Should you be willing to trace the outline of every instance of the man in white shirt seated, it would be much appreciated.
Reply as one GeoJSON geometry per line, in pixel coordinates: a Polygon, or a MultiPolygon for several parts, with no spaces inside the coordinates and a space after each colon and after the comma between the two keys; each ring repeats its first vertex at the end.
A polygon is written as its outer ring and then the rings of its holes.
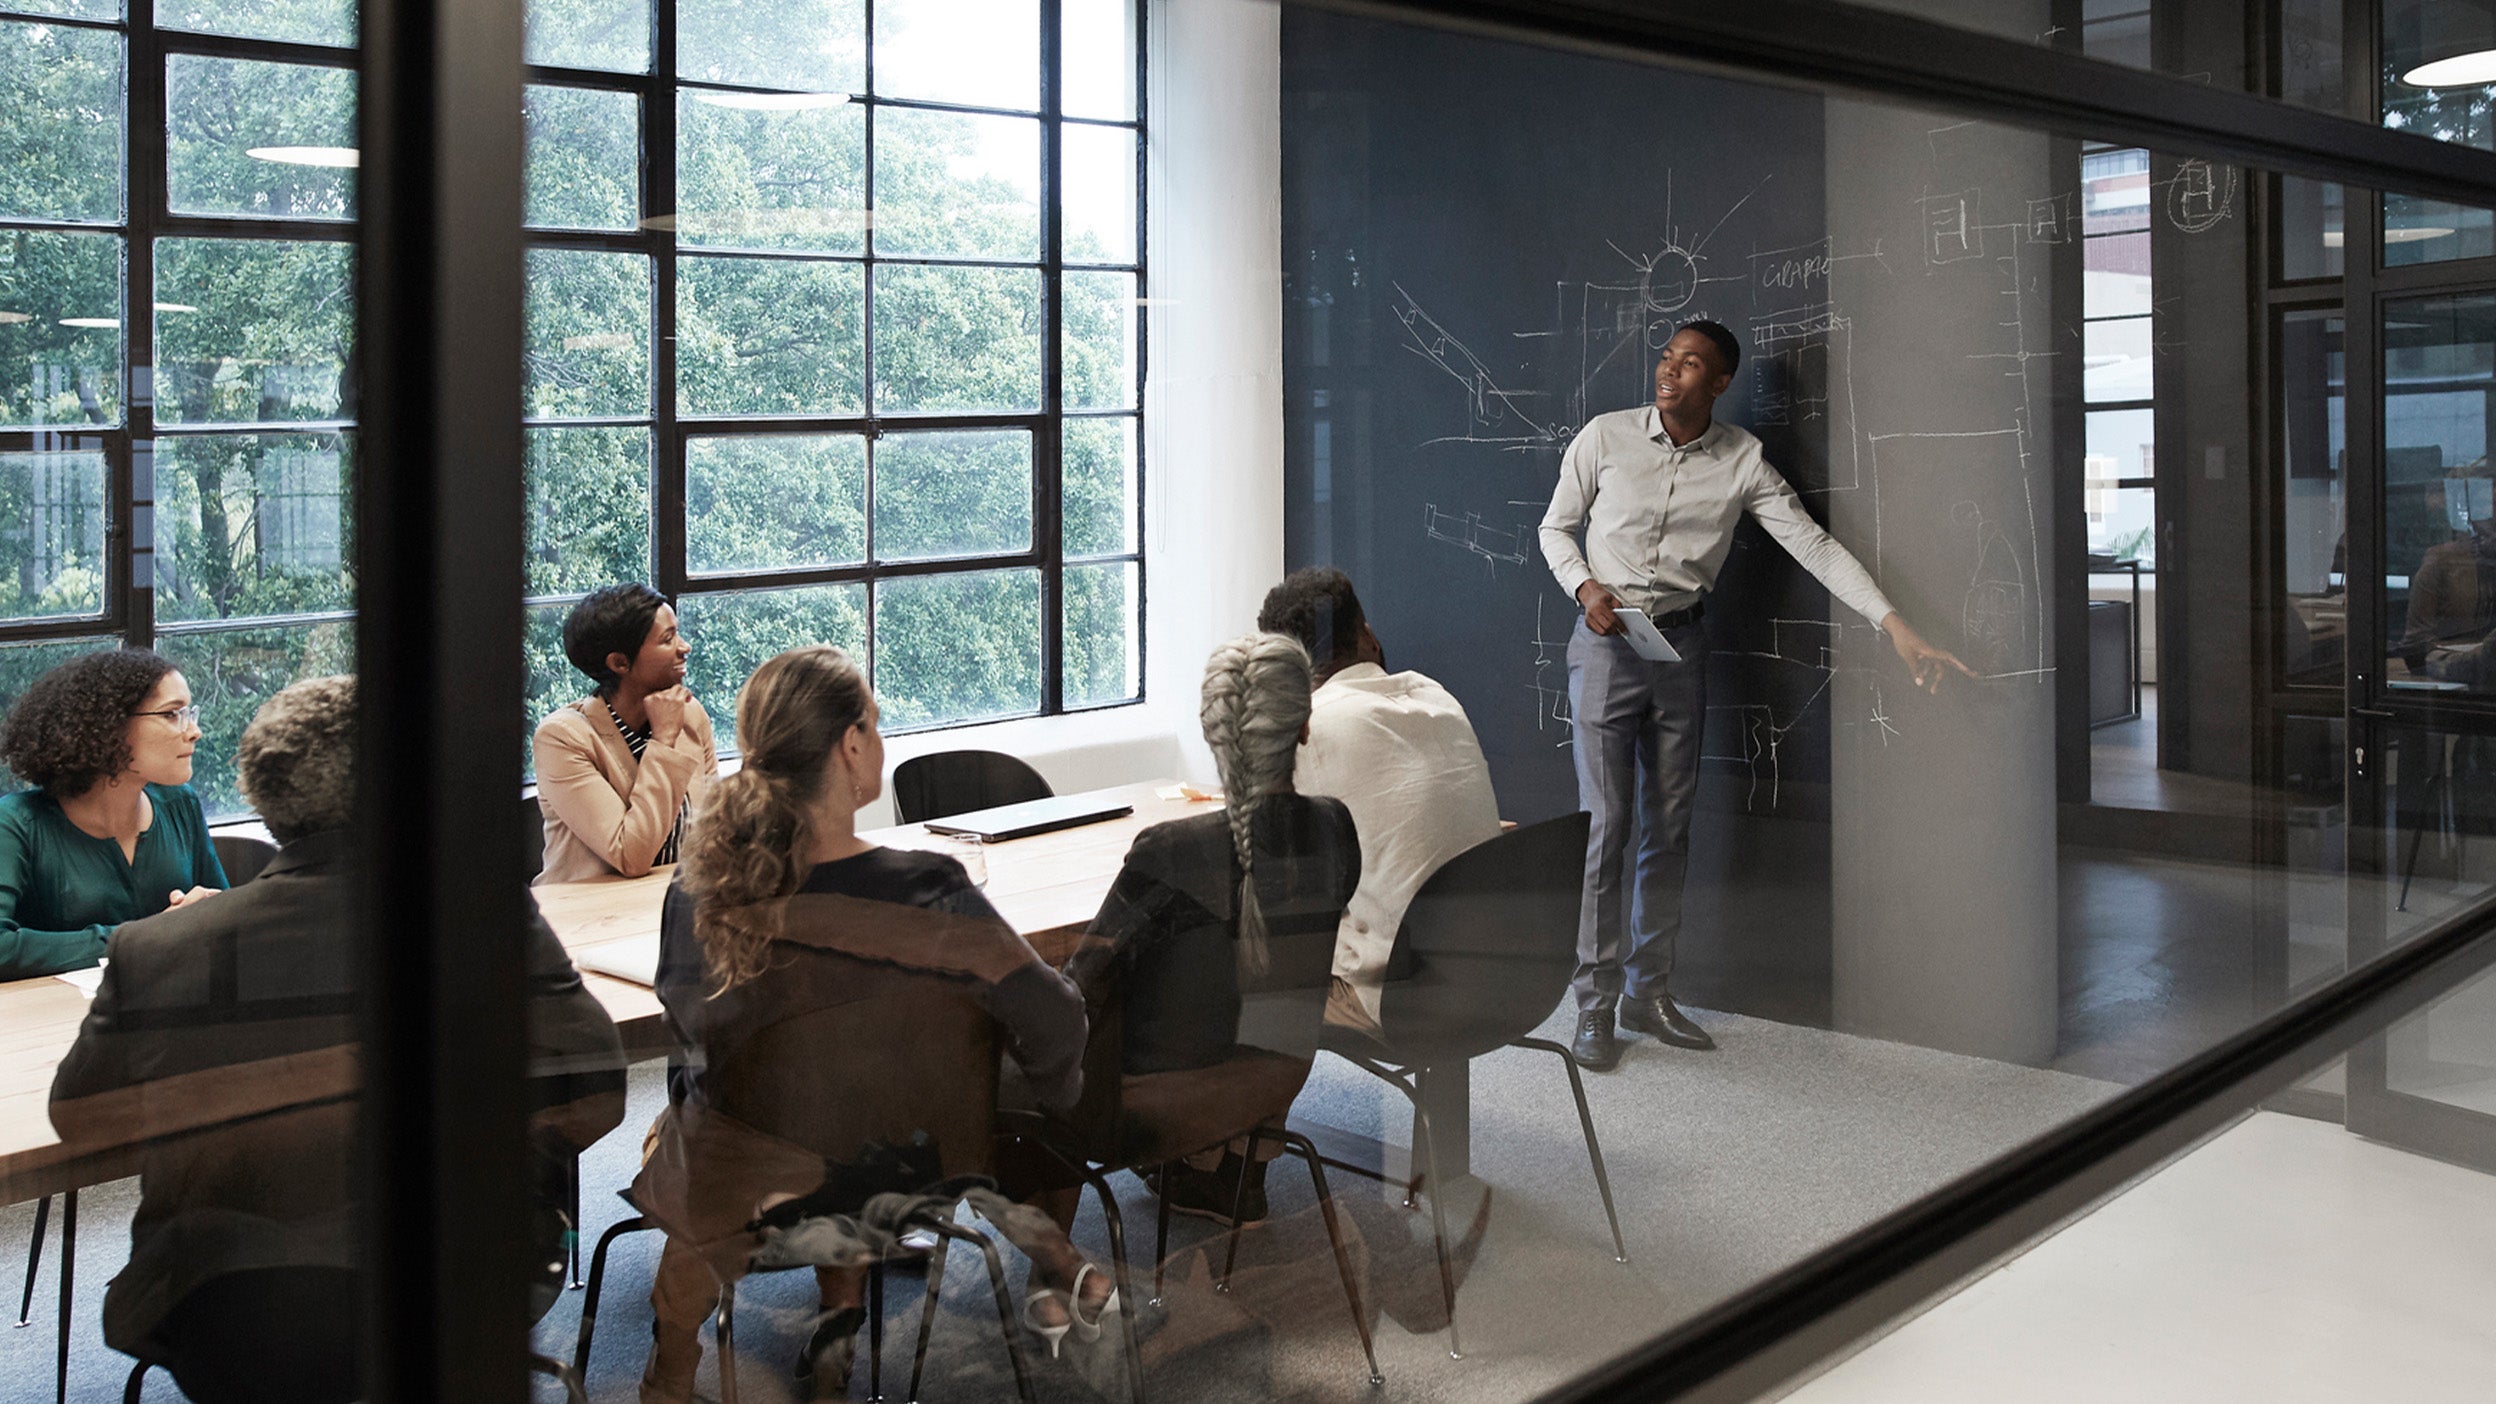
{"type": "Polygon", "coordinates": [[[1406,907],[1425,880],[1450,858],[1500,833],[1499,812],[1486,762],[1465,710],[1441,684],[1418,672],[1390,673],[1348,577],[1329,566],[1298,570],[1267,594],[1258,621],[1261,630],[1295,636],[1309,649],[1319,685],[1293,779],[1299,793],[1335,797],[1349,809],[1358,832],[1361,877],[1338,930],[1328,1022],[1373,1030],[1377,1025],[1381,983],[1406,907]]]}

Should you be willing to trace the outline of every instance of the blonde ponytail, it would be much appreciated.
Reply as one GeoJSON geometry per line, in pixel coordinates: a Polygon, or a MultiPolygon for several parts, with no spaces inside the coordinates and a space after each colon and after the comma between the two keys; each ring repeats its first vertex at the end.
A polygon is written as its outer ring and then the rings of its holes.
{"type": "Polygon", "coordinates": [[[1266,927],[1254,880],[1253,826],[1255,814],[1269,795],[1289,789],[1299,741],[1311,711],[1311,661],[1304,645],[1286,635],[1255,632],[1218,646],[1209,659],[1202,684],[1200,720],[1227,797],[1227,815],[1240,875],[1237,906],[1240,968],[1245,975],[1262,976],[1270,968],[1266,927]]]}
{"type": "Polygon", "coordinates": [[[742,768],[717,782],[691,827],[683,862],[683,883],[696,904],[695,930],[716,995],[752,978],[768,967],[768,947],[779,933],[764,904],[793,893],[805,878],[812,806],[835,746],[865,717],[868,693],[863,676],[843,650],[820,645],[783,652],[758,668],[740,692],[736,713],[742,768]]]}

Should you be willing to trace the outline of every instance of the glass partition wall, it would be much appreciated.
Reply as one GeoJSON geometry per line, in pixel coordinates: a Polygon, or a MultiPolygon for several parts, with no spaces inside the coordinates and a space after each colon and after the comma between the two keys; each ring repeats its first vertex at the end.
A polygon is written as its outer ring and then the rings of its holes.
{"type": "MultiPolygon", "coordinates": [[[[517,13],[32,1],[0,19],[0,540],[0,695],[31,717],[61,703],[36,677],[126,643],[171,665],[103,730],[153,822],[100,829],[35,736],[0,838],[66,825],[0,876],[4,1248],[38,1328],[0,1333],[0,1402],[213,1388],[217,1345],[252,1344],[260,1396],[418,1399],[883,1397],[1242,1398],[1762,1397],[2180,1156],[2217,1203],[2260,1203],[2262,1155],[2320,1175],[2428,1163],[2457,1205],[2496,1167],[2482,587],[2496,259],[2468,241],[2496,174],[2391,137],[2486,149],[2483,90],[2412,81],[2465,40],[2432,4],[1782,6],[1542,35],[1244,1],[536,2],[517,13]],[[722,756],[625,857],[565,798],[512,806],[521,730],[587,693],[561,628],[589,591],[634,580],[669,598],[722,756]],[[846,650],[890,731],[966,726],[964,749],[1097,736],[1063,714],[1144,699],[1147,643],[1193,691],[1127,713],[1150,741],[1051,762],[1094,823],[970,842],[906,823],[843,840],[877,791],[906,788],[840,691],[768,711],[815,643],[846,650]],[[35,865],[76,849],[122,886],[191,818],[220,880],[52,931],[35,865]],[[756,970],[733,964],[716,884],[780,862],[756,970]],[[1658,618],[1671,663],[1590,630],[1577,572],[1658,618]],[[1271,487],[1238,517],[1146,529],[1146,500],[1206,504],[1217,471],[1271,487]],[[829,736],[797,759],[734,731],[741,694],[784,736],[829,736]],[[523,824],[582,864],[524,891],[523,824]],[[776,786],[797,806],[675,873],[776,786]]],[[[591,726],[626,826],[659,729],[616,690],[591,726]]],[[[2355,1338],[2293,1359],[2307,1379],[2387,1380],[2355,1338]]]]}

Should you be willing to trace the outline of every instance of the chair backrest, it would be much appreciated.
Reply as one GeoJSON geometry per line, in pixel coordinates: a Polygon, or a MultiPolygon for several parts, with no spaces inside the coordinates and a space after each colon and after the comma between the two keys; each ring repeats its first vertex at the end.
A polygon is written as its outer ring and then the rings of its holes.
{"type": "Polygon", "coordinates": [[[893,794],[898,817],[901,823],[918,823],[974,811],[1054,797],[1053,787],[1030,766],[1014,756],[987,750],[959,750],[922,755],[903,762],[893,773],[893,794]]]}
{"type": "Polygon", "coordinates": [[[947,1175],[986,1173],[993,1161],[991,1138],[999,1072],[997,1026],[962,981],[948,976],[854,962],[858,971],[846,1001],[798,1014],[753,1033],[738,1046],[733,1062],[710,1069],[704,1084],[712,1104],[746,1124],[807,1148],[835,1163],[850,1164],[872,1143],[904,1148],[922,1133],[933,1143],[947,1175]]]}
{"type": "Polygon", "coordinates": [[[537,797],[533,794],[521,798],[522,814],[524,880],[532,881],[543,871],[545,838],[543,810],[537,797]]]}
{"type": "Polygon", "coordinates": [[[211,840],[213,848],[226,875],[229,886],[239,886],[257,876],[278,852],[277,846],[266,840],[243,834],[214,834],[211,840]]]}
{"type": "Polygon", "coordinates": [[[1397,938],[1398,954],[1416,973],[1385,984],[1379,1018],[1388,1042],[1399,1055],[1419,1064],[1471,1057],[1529,1033],[1546,1018],[1565,993],[1576,966],[1576,944],[1590,816],[1582,812],[1517,829],[1488,840],[1445,862],[1414,895],[1397,938]]]}

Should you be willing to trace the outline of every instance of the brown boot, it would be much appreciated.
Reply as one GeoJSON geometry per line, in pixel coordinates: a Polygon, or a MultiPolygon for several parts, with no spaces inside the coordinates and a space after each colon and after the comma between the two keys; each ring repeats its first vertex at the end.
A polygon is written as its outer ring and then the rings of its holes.
{"type": "Polygon", "coordinates": [[[663,1324],[654,1323],[652,1349],[639,1389],[640,1404],[690,1404],[702,1349],[698,1328],[690,1332],[668,1331],[663,1324]]]}

